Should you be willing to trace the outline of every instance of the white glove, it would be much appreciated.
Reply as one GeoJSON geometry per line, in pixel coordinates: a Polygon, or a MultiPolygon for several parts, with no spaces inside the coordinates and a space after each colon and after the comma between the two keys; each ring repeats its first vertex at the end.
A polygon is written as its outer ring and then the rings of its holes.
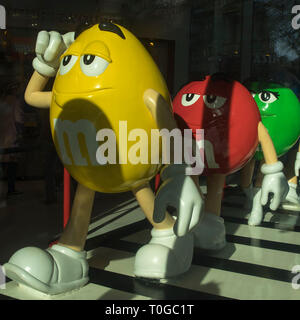
{"type": "Polygon", "coordinates": [[[66,33],[65,35],[61,35],[57,32],[53,31],[49,32],[45,31],[41,31],[38,33],[35,50],[37,57],[33,61],[33,67],[36,71],[42,75],[49,77],[54,77],[58,69],[60,63],[59,58],[70,45],[74,41],[75,33],[73,32],[66,33]]]}
{"type": "Polygon", "coordinates": [[[273,197],[270,204],[270,209],[276,210],[280,204],[282,200],[284,200],[288,192],[289,188],[286,178],[282,172],[283,168],[283,163],[279,161],[270,165],[265,164],[262,166],[261,171],[265,176],[263,180],[262,186],[261,199],[261,204],[266,205],[268,201],[269,194],[273,193],[273,197]]]}
{"type": "Polygon", "coordinates": [[[298,176],[299,176],[300,164],[300,152],[297,152],[295,164],[294,163],[295,175],[298,176]]]}
{"type": "Polygon", "coordinates": [[[174,232],[178,237],[183,236],[200,222],[201,213],[204,201],[198,189],[191,176],[186,175],[186,169],[188,166],[184,164],[180,165],[173,164],[164,168],[161,173],[161,178],[164,182],[159,189],[156,196],[155,201],[153,217],[154,222],[158,223],[162,222],[165,218],[167,206],[173,206],[177,211],[177,219],[174,228],[174,232]]]}

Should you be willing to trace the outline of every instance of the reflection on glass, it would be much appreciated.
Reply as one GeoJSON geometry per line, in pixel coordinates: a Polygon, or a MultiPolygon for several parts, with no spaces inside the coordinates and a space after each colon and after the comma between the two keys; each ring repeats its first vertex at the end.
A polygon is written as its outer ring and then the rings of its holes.
{"type": "Polygon", "coordinates": [[[253,35],[252,71],[253,77],[258,77],[271,78],[294,90],[299,98],[300,92],[300,83],[299,79],[300,65],[300,47],[299,43],[300,37],[299,31],[292,28],[292,9],[295,4],[293,0],[284,1],[274,0],[254,0],[253,35]]]}
{"type": "Polygon", "coordinates": [[[213,1],[195,1],[191,17],[191,34],[190,57],[190,77],[196,79],[203,75],[211,74],[217,72],[225,72],[231,75],[235,78],[239,78],[240,72],[240,51],[241,33],[241,15],[242,1],[238,0],[224,1],[217,0],[213,1]]]}

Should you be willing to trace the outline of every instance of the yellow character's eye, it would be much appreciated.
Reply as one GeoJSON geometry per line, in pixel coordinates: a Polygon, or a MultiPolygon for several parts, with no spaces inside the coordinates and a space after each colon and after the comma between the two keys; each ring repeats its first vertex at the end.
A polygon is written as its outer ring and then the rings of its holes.
{"type": "Polygon", "coordinates": [[[60,75],[63,75],[69,72],[76,62],[78,58],[78,56],[72,55],[66,55],[61,61],[59,71],[60,75]]]}
{"type": "Polygon", "coordinates": [[[103,73],[109,64],[109,62],[102,58],[98,56],[87,54],[80,57],[80,63],[81,69],[84,74],[88,76],[97,76],[103,73]]]}

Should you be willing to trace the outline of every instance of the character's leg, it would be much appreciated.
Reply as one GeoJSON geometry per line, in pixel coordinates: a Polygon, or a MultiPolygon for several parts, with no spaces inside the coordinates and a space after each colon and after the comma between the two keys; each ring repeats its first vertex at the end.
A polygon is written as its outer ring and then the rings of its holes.
{"type": "Polygon", "coordinates": [[[205,203],[205,211],[209,212],[217,216],[220,216],[221,210],[221,205],[226,175],[222,174],[213,174],[207,177],[207,193],[205,203]]]}
{"type": "Polygon", "coordinates": [[[263,207],[261,204],[261,189],[263,177],[263,175],[261,172],[261,167],[264,163],[263,159],[260,163],[259,168],[257,172],[255,183],[253,189],[253,199],[252,208],[249,219],[248,220],[248,225],[249,225],[253,226],[258,225],[262,222],[263,216],[263,207]]]}
{"type": "Polygon", "coordinates": [[[297,183],[293,182],[296,180],[293,178],[289,180],[288,179],[289,190],[287,195],[283,203],[282,202],[282,207],[291,210],[295,209],[293,210],[299,211],[300,207],[300,198],[297,192],[297,183]]]}
{"type": "Polygon", "coordinates": [[[70,218],[60,239],[59,240],[59,244],[68,247],[77,251],[83,251],[85,243],[89,225],[90,223],[90,219],[94,201],[95,191],[89,189],[82,185],[78,183],[78,184],[73,204],[70,218]]]}
{"type": "Polygon", "coordinates": [[[88,282],[88,264],[86,258],[86,252],[83,250],[87,234],[94,198],[95,192],[79,184],[75,196],[71,214],[69,221],[57,245],[51,247],[46,250],[32,247],[26,247],[16,252],[4,266],[5,273],[8,277],[17,282],[48,294],[56,294],[72,290],[80,287],[84,285],[88,282]]]}
{"type": "Polygon", "coordinates": [[[224,221],[220,216],[221,210],[221,205],[225,180],[226,176],[222,174],[215,174],[207,177],[207,193],[205,201],[205,210],[201,221],[198,226],[194,228],[193,232],[195,236],[195,246],[204,249],[215,250],[219,250],[223,248],[226,244],[226,235],[224,221]]]}
{"type": "Polygon", "coordinates": [[[295,175],[294,168],[295,158],[296,160],[297,149],[293,149],[289,151],[288,156],[287,165],[285,166],[284,173],[288,180],[289,188],[289,190],[285,200],[282,206],[285,209],[293,210],[293,209],[298,211],[300,208],[300,198],[298,194],[297,193],[297,178],[295,175]]]}
{"type": "Polygon", "coordinates": [[[298,149],[293,149],[289,151],[287,157],[288,157],[286,165],[284,169],[284,173],[288,180],[288,182],[290,182],[296,184],[297,184],[297,178],[295,175],[294,165],[298,149]]]}
{"type": "Polygon", "coordinates": [[[254,197],[253,192],[253,188],[252,181],[255,165],[255,159],[253,158],[241,169],[240,174],[240,185],[244,192],[246,196],[246,200],[244,204],[244,208],[247,210],[251,210],[252,209],[253,197],[254,197]]]}
{"type": "Polygon", "coordinates": [[[182,237],[178,237],[174,234],[173,229],[175,221],[173,217],[167,212],[166,217],[161,223],[155,223],[153,220],[153,215],[155,195],[153,193],[149,185],[145,185],[133,191],[145,215],[153,227],[151,234],[152,237],[149,243],[140,248],[136,254],[134,270],[134,274],[139,277],[157,279],[163,279],[176,276],[185,272],[190,268],[193,254],[193,235],[190,233],[182,237]]]}

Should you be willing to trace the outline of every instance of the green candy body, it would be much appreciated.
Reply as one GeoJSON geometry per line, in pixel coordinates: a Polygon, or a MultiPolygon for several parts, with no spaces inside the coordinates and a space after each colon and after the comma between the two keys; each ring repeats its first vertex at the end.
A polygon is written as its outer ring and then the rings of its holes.
{"type": "MultiPolygon", "coordinates": [[[[248,88],[251,92],[258,106],[261,116],[262,122],[267,129],[273,142],[278,157],[283,155],[296,143],[300,136],[300,104],[299,100],[292,90],[279,84],[258,82],[252,82],[248,88]]],[[[255,154],[255,158],[261,161],[264,157],[260,146],[255,154]]]]}

